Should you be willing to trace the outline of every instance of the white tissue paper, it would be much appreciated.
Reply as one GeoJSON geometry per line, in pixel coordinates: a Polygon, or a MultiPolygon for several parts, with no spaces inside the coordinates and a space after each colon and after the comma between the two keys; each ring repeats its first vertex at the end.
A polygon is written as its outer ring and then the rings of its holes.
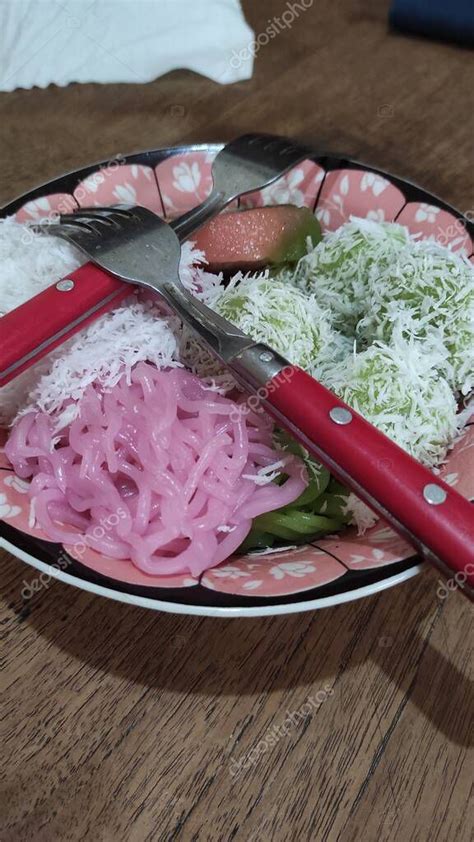
{"type": "Polygon", "coordinates": [[[253,40],[253,32],[245,21],[239,0],[0,0],[0,90],[9,91],[19,88],[45,87],[52,83],[63,86],[72,82],[125,83],[146,83],[173,69],[186,68],[206,76],[219,83],[225,84],[252,77],[253,56],[249,46],[253,40]]]}

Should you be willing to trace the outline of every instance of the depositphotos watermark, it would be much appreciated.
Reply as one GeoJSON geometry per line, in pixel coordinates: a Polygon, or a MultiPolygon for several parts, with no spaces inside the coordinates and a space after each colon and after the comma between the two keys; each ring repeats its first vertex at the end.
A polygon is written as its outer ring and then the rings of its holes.
{"type": "Polygon", "coordinates": [[[467,563],[464,568],[449,579],[444,582],[438,579],[439,585],[436,592],[439,599],[444,601],[449,595],[451,593],[464,585],[469,575],[474,574],[474,564],[467,563]]]}
{"type": "MultiPolygon", "coordinates": [[[[63,570],[67,570],[73,560],[81,561],[88,546],[85,542],[84,537],[79,536],[72,546],[68,546],[67,553],[63,551],[59,554],[57,561],[48,566],[48,572],[44,571],[36,577],[28,582],[23,579],[23,587],[21,591],[22,598],[26,601],[32,598],[35,594],[45,588],[49,588],[51,580],[54,576],[54,571],[63,570]]],[[[92,530],[91,535],[98,541],[104,538],[106,534],[118,525],[119,521],[124,519],[127,515],[125,509],[118,507],[116,511],[101,519],[97,525],[92,530]]]]}
{"type": "MultiPolygon", "coordinates": [[[[441,245],[449,247],[450,244],[453,245],[453,239],[456,244],[457,238],[465,238],[467,232],[466,227],[462,219],[457,219],[446,228],[438,227],[436,238],[436,242],[441,245]]],[[[474,223],[474,211],[469,210],[464,213],[465,218],[469,223],[474,223]]]]}
{"type": "Polygon", "coordinates": [[[325,685],[323,689],[318,691],[314,696],[309,696],[307,700],[299,709],[292,711],[287,711],[285,718],[282,723],[271,727],[262,740],[238,760],[232,759],[230,764],[229,773],[232,778],[236,778],[244,771],[255,765],[264,753],[276,745],[282,737],[288,736],[292,729],[296,727],[323,704],[335,692],[331,686],[325,685]]]}
{"type": "Polygon", "coordinates": [[[290,382],[297,369],[291,365],[287,365],[265,385],[261,387],[253,394],[248,396],[245,401],[236,405],[232,410],[229,415],[230,420],[235,423],[239,421],[242,415],[247,415],[251,412],[261,412],[264,408],[262,405],[267,398],[277,389],[280,384],[290,382]]]}
{"type": "Polygon", "coordinates": [[[234,49],[230,60],[230,64],[233,69],[237,69],[252,56],[255,58],[260,49],[268,45],[270,41],[287,29],[290,29],[295,20],[299,18],[300,14],[306,11],[313,6],[314,0],[296,0],[294,3],[289,0],[286,4],[284,11],[279,16],[275,16],[268,20],[268,25],[265,30],[261,31],[254,40],[238,52],[234,49]]]}

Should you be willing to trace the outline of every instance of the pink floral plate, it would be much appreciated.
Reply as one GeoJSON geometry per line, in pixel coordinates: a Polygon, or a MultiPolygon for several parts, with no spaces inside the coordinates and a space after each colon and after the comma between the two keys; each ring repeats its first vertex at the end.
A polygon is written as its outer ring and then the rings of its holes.
{"type": "MultiPolygon", "coordinates": [[[[79,535],[76,545],[63,547],[48,540],[31,518],[26,483],[16,478],[2,450],[6,431],[0,431],[0,544],[41,572],[36,578],[25,582],[25,598],[43,585],[45,577],[55,577],[81,588],[124,601],[170,612],[236,616],[274,614],[318,608],[366,596],[405,580],[421,570],[419,561],[408,544],[381,521],[361,537],[352,529],[306,545],[259,554],[235,556],[196,579],[190,576],[148,577],[128,562],[109,559],[85,546],[79,535]]],[[[450,206],[413,184],[352,160],[314,155],[262,192],[251,194],[241,201],[242,206],[285,203],[311,207],[325,230],[335,230],[352,215],[383,221],[398,221],[419,237],[433,239],[473,259],[474,225],[450,206]]],[[[211,166],[220,144],[159,149],[123,156],[64,175],[32,190],[0,210],[1,216],[15,215],[19,221],[32,221],[82,206],[105,205],[128,202],[141,204],[168,218],[177,217],[203,200],[211,189],[211,166]]],[[[456,444],[439,473],[469,499],[474,499],[474,417],[463,438],[456,444]]]]}

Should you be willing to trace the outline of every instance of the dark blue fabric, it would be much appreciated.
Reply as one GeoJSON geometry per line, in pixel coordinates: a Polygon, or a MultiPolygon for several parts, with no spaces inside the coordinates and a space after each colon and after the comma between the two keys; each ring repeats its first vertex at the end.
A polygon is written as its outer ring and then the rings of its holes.
{"type": "Polygon", "coordinates": [[[390,12],[390,24],[397,29],[444,40],[450,40],[469,45],[474,45],[474,0],[393,0],[390,12]]]}

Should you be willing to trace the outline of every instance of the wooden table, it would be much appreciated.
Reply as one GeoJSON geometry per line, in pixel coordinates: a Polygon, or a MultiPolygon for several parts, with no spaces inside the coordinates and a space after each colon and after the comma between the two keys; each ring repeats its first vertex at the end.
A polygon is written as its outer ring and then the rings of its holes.
{"type": "MultiPolygon", "coordinates": [[[[468,806],[473,725],[469,694],[471,608],[457,592],[441,602],[436,595],[436,575],[427,572],[403,586],[367,600],[319,612],[271,619],[219,620],[161,615],[98,598],[55,582],[24,604],[20,592],[35,572],[11,557],[3,556],[1,570],[6,654],[2,791],[3,839],[12,842],[190,840],[278,840],[462,842],[470,838],[468,806]],[[283,729],[285,721],[325,687],[327,698],[318,708],[283,729]],[[258,746],[271,728],[275,744],[252,754],[254,762],[235,776],[236,763],[258,746]]],[[[3,202],[29,187],[61,172],[116,153],[190,140],[225,139],[246,130],[260,129],[303,136],[327,149],[344,151],[417,181],[464,210],[474,210],[472,56],[460,48],[386,33],[387,3],[318,0],[258,54],[253,80],[224,88],[188,72],[175,72],[147,86],[81,87],[25,91],[0,96],[1,141],[0,198],[3,202]]],[[[286,8],[284,3],[247,0],[246,12],[257,33],[286,8]]]]}

